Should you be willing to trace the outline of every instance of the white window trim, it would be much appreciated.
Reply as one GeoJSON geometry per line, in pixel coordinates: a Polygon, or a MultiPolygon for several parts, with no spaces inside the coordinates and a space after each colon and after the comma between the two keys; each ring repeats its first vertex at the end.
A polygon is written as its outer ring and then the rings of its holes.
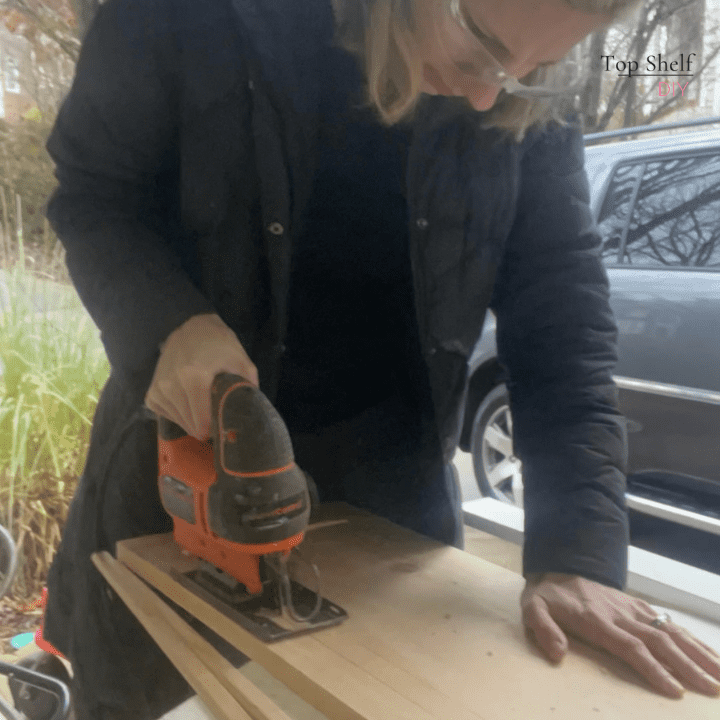
{"type": "Polygon", "coordinates": [[[5,92],[19,94],[21,93],[20,78],[20,63],[17,58],[10,56],[6,56],[5,61],[5,92]]]}

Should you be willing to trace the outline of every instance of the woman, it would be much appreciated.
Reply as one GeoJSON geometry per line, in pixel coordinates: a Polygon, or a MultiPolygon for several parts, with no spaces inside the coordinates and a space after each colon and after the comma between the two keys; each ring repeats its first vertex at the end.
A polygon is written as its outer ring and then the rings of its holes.
{"type": "Polygon", "coordinates": [[[110,0],[101,9],[85,41],[74,84],[48,143],[60,181],[47,213],[67,251],[67,263],[78,291],[100,329],[113,370],[95,416],[89,457],[50,576],[46,638],[71,659],[75,672],[74,700],[78,718],[155,718],[187,696],[187,687],[90,564],[89,555],[123,538],[171,529],[156,491],[156,428],[143,409],[166,416],[200,439],[209,436],[209,386],[217,371],[238,372],[259,385],[287,420],[299,464],[315,478],[321,500],[345,500],[452,545],[462,546],[461,506],[449,462],[455,449],[469,358],[488,306],[497,314],[499,350],[512,398],[517,450],[524,463],[527,520],[522,605],[528,631],[551,661],[563,657],[570,632],[622,656],[662,693],[679,698],[683,685],[715,694],[720,662],[711,649],[624,593],[628,536],[624,491],[625,427],[612,378],[616,333],[589,209],[580,132],[570,123],[552,120],[552,106],[517,83],[547,85],[547,70],[585,36],[624,10],[624,0],[336,0],[110,0]]]}

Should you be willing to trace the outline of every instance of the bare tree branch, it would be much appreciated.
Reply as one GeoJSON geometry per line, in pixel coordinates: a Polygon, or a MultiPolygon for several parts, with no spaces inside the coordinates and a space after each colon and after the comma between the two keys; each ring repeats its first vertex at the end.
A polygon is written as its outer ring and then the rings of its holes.
{"type": "MultiPolygon", "coordinates": [[[[657,109],[648,116],[644,121],[649,124],[666,113],[667,109],[676,102],[674,97],[669,97],[669,99],[660,104],[657,109]]],[[[720,52],[720,45],[718,45],[705,60],[695,75],[698,76],[706,69],[720,52]]]]}
{"type": "MultiPolygon", "coordinates": [[[[622,108],[623,126],[628,127],[639,124],[647,124],[669,112],[681,99],[681,95],[665,97],[659,106],[651,95],[653,88],[631,76],[619,76],[614,82],[604,73],[608,68],[603,65],[597,70],[597,58],[608,55],[625,60],[638,60],[646,55],[652,43],[657,43],[661,28],[680,23],[681,38],[677,42],[688,43],[689,31],[694,39],[702,36],[702,25],[698,30],[696,17],[698,13],[705,14],[705,0],[646,0],[631,29],[623,35],[615,28],[602,36],[593,37],[589,47],[589,57],[595,65],[588,73],[585,90],[580,103],[585,119],[585,126],[595,131],[605,130],[622,108]],[[601,85],[601,92],[596,94],[598,81],[601,85]]],[[[701,68],[695,72],[695,84],[704,70],[709,71],[711,61],[717,54],[717,50],[710,51],[706,48],[704,53],[710,57],[699,57],[701,68]]],[[[663,54],[668,53],[669,42],[662,50],[663,54]]],[[[682,95],[687,100],[687,92],[682,95]]]]}
{"type": "Polygon", "coordinates": [[[79,58],[80,42],[68,24],[59,17],[57,13],[47,5],[41,2],[31,4],[25,0],[1,0],[0,9],[11,10],[16,10],[31,20],[39,31],[54,41],[63,52],[74,62],[79,58]]]}

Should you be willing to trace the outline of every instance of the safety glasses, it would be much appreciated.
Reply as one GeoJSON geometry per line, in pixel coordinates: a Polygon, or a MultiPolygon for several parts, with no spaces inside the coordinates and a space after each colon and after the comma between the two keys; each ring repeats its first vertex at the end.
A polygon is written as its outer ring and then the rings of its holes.
{"type": "Polygon", "coordinates": [[[446,51],[453,60],[457,68],[464,74],[480,82],[499,87],[507,93],[527,99],[575,96],[581,87],[579,83],[557,87],[549,85],[524,85],[515,77],[510,76],[488,46],[489,39],[472,28],[473,23],[469,20],[461,0],[449,0],[447,6],[447,20],[455,26],[443,33],[446,51]]]}

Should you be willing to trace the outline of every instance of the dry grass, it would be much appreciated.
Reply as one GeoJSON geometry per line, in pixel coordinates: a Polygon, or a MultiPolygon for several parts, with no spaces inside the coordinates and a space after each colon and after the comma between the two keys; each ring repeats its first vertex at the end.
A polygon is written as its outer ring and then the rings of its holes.
{"type": "Polygon", "coordinates": [[[108,376],[109,368],[98,332],[80,302],[73,288],[66,283],[55,281],[57,258],[52,265],[28,262],[21,245],[13,269],[3,271],[0,289],[0,522],[9,529],[18,548],[19,570],[9,599],[19,605],[24,605],[39,597],[60,538],[76,483],[85,461],[92,420],[99,393],[108,376]],[[35,265],[42,265],[43,270],[35,271],[35,265]]]}

